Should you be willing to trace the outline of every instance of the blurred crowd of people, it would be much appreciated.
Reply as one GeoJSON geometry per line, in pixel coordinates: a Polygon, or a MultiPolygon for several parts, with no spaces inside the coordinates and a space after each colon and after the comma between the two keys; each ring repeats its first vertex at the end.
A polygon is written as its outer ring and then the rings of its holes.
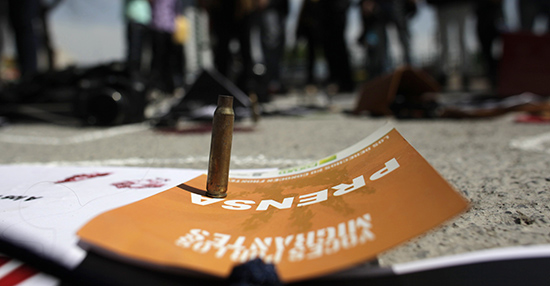
{"type": "MultiPolygon", "coordinates": [[[[152,54],[150,68],[151,77],[159,89],[168,92],[184,85],[183,81],[186,61],[183,50],[183,45],[188,37],[190,23],[185,18],[184,10],[191,6],[206,11],[209,17],[209,30],[211,35],[214,67],[223,75],[233,80],[236,85],[246,93],[257,92],[269,85],[275,88],[280,85],[281,60],[283,56],[285,39],[285,22],[289,9],[288,0],[202,0],[195,1],[175,0],[124,0],[124,10],[127,27],[127,64],[132,73],[143,71],[143,56],[142,47],[146,43],[146,39],[150,39],[152,54]],[[251,33],[254,28],[258,29],[261,35],[261,47],[264,59],[260,70],[253,59],[251,45],[251,33]],[[237,52],[232,48],[235,40],[238,44],[237,52]],[[183,34],[178,41],[176,34],[183,34]],[[178,21],[183,22],[178,27],[178,21]]],[[[265,94],[260,98],[265,100],[265,94]]]]}
{"type": "Polygon", "coordinates": [[[185,60],[183,50],[183,40],[176,37],[176,33],[178,18],[182,17],[185,10],[186,6],[190,5],[189,1],[175,0],[124,0],[123,12],[126,24],[127,46],[126,52],[127,58],[127,69],[132,77],[142,75],[145,68],[148,72],[152,83],[160,90],[167,92],[171,92],[175,89],[183,86],[183,77],[185,68],[185,60]],[[149,43],[152,52],[151,59],[146,68],[143,59],[143,46],[149,43]]]}
{"type": "MultiPolygon", "coordinates": [[[[183,86],[186,62],[184,48],[188,34],[192,28],[184,13],[187,8],[194,7],[206,11],[209,17],[209,28],[214,67],[223,75],[229,78],[246,93],[263,91],[263,101],[269,100],[267,94],[286,90],[281,77],[286,35],[286,23],[289,13],[291,0],[123,0],[123,11],[127,33],[126,66],[131,76],[143,76],[145,71],[157,89],[168,92],[183,86]],[[254,28],[259,32],[263,59],[260,64],[252,55],[251,38],[254,28]],[[153,51],[148,59],[144,60],[144,47],[153,51]]],[[[475,16],[477,37],[487,76],[492,84],[496,86],[498,61],[493,48],[503,30],[503,0],[337,0],[302,0],[294,37],[307,43],[306,84],[316,84],[314,66],[317,59],[322,56],[327,64],[328,72],[325,84],[334,86],[337,91],[348,92],[353,91],[356,85],[352,71],[349,49],[345,36],[348,12],[354,4],[360,10],[362,27],[358,41],[364,48],[366,59],[364,66],[370,79],[391,71],[396,65],[392,60],[388,37],[388,27],[393,26],[397,32],[402,54],[399,64],[413,65],[409,21],[416,16],[420,5],[428,4],[435,8],[438,52],[435,77],[443,84],[452,73],[459,73],[464,86],[468,86],[472,59],[465,42],[467,16],[475,16]],[[450,56],[453,50],[457,50],[458,61],[450,56]]],[[[7,17],[14,33],[19,69],[22,77],[37,71],[37,38],[34,27],[43,5],[40,0],[1,0],[0,15],[7,17]]],[[[550,16],[550,2],[545,0],[517,0],[517,12],[523,31],[532,31],[537,16],[550,16]]],[[[547,32],[550,31],[550,21],[547,21],[547,32]]]]}
{"type": "Polygon", "coordinates": [[[289,9],[289,0],[205,0],[199,2],[199,6],[205,9],[209,15],[214,67],[223,75],[233,80],[239,88],[248,94],[252,92],[256,93],[261,101],[267,101],[267,93],[269,88],[276,89],[280,87],[281,62],[283,58],[285,43],[285,24],[289,9]],[[256,27],[260,34],[260,45],[263,56],[263,63],[258,64],[253,58],[251,46],[251,38],[252,32],[256,27]],[[233,53],[232,43],[235,39],[238,43],[238,53],[233,53]],[[235,69],[235,63],[239,63],[240,68],[235,69]]]}
{"type": "MultiPolygon", "coordinates": [[[[437,47],[438,53],[433,76],[444,85],[451,74],[458,73],[462,87],[467,88],[472,74],[472,65],[473,57],[466,44],[467,34],[466,24],[468,17],[474,16],[476,23],[475,30],[485,75],[489,80],[491,87],[495,87],[497,83],[498,55],[494,52],[494,47],[502,33],[507,30],[503,10],[503,0],[425,0],[435,11],[437,47]],[[453,51],[457,56],[453,57],[453,51]]],[[[370,77],[374,77],[387,72],[392,68],[389,55],[387,29],[388,24],[395,26],[401,47],[403,56],[402,63],[411,65],[411,51],[408,21],[416,15],[419,0],[360,0],[363,29],[360,40],[367,48],[368,61],[367,68],[370,77]]],[[[550,17],[550,2],[543,0],[518,0],[517,5],[521,28],[525,32],[533,32],[534,22],[538,16],[550,17]]]]}

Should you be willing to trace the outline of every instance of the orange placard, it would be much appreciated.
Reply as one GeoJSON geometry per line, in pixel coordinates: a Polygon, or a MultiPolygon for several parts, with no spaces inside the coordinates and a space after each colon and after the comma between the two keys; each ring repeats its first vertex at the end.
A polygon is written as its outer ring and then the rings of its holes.
{"type": "Polygon", "coordinates": [[[83,227],[78,234],[85,243],[125,257],[152,264],[188,269],[227,278],[234,265],[259,257],[266,262],[275,264],[279,276],[285,283],[324,275],[350,267],[373,258],[378,254],[427,231],[465,210],[468,204],[408,143],[396,130],[392,130],[346,157],[302,171],[280,176],[250,178],[231,178],[226,199],[205,198],[206,174],[190,181],[143,200],[102,214],[83,227]]]}

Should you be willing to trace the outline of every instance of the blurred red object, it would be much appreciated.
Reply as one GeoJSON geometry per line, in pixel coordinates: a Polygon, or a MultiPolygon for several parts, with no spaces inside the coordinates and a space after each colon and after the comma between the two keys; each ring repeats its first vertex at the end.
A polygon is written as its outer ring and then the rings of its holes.
{"type": "Polygon", "coordinates": [[[543,124],[550,124],[550,115],[546,114],[546,115],[526,114],[520,114],[522,115],[518,115],[515,119],[515,122],[520,123],[543,124]]]}

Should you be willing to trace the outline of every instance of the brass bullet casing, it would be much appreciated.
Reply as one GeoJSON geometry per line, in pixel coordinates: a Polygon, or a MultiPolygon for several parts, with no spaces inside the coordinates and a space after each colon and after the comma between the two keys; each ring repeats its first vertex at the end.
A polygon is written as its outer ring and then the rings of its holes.
{"type": "Polygon", "coordinates": [[[228,184],[233,131],[234,120],[233,101],[233,96],[220,95],[218,98],[218,104],[213,117],[211,145],[208,169],[206,192],[207,196],[215,198],[222,198],[227,196],[227,190],[228,184]]]}

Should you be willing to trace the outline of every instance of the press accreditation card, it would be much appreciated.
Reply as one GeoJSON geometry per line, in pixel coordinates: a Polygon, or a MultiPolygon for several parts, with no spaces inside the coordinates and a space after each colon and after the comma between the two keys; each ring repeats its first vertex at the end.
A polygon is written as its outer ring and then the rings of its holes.
{"type": "Polygon", "coordinates": [[[364,262],[397,245],[426,232],[465,210],[468,205],[467,201],[449,185],[395,129],[387,126],[353,146],[337,154],[301,167],[269,172],[233,174],[230,180],[227,197],[223,199],[205,197],[206,174],[147,198],[102,214],[93,219],[78,232],[81,240],[91,247],[144,263],[192,270],[220,277],[227,277],[234,266],[255,258],[274,264],[280,278],[286,283],[326,275],[364,262]]]}

